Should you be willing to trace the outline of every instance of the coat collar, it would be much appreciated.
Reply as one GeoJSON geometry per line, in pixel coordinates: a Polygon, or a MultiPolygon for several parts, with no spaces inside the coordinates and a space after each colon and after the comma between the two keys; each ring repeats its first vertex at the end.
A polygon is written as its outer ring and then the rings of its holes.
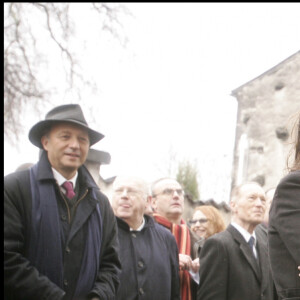
{"type": "MultiPolygon", "coordinates": [[[[230,224],[227,228],[227,230],[232,236],[236,243],[238,244],[241,251],[244,256],[248,262],[255,274],[259,282],[261,282],[262,278],[261,271],[259,265],[252,252],[249,246],[242,235],[235,227],[230,224]]],[[[260,260],[260,255],[258,255],[258,256],[260,260]]]]}
{"type": "MultiPolygon", "coordinates": [[[[43,150],[38,163],[38,168],[37,179],[40,180],[51,180],[55,181],[55,179],[51,167],[50,163],[48,159],[47,152],[43,150]]],[[[80,180],[81,184],[84,183],[84,185],[88,188],[94,188],[99,189],[99,188],[95,182],[91,175],[87,169],[83,164],[78,170],[78,179],[80,180]]]]}
{"type": "MultiPolygon", "coordinates": [[[[130,232],[130,228],[128,224],[122,219],[116,216],[117,222],[119,227],[126,231],[130,232]]],[[[145,228],[154,226],[154,222],[153,218],[147,215],[144,215],[145,224],[144,225],[143,229],[141,231],[145,230],[145,228]]]]}
{"type": "MultiPolygon", "coordinates": [[[[83,225],[96,208],[98,201],[95,196],[93,198],[93,193],[89,192],[86,196],[85,201],[80,201],[79,205],[81,209],[79,209],[74,217],[73,224],[76,224],[70,228],[71,230],[68,237],[68,242],[72,239],[76,233],[83,225]]],[[[54,178],[50,163],[48,159],[46,151],[42,151],[40,159],[38,163],[37,180],[42,181],[52,180],[54,184],[56,182],[55,178],[54,178]]],[[[91,189],[99,190],[99,188],[95,182],[85,166],[83,164],[78,170],[78,175],[79,185],[82,192],[84,194],[86,190],[93,190],[91,189]]],[[[84,195],[80,195],[81,198],[84,195]]]]}

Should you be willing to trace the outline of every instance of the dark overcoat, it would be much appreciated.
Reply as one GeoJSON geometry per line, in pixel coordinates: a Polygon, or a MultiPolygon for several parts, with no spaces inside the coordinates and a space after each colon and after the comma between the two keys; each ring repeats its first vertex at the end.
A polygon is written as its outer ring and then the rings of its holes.
{"type": "Polygon", "coordinates": [[[120,280],[120,284],[116,300],[180,300],[179,265],[178,250],[175,238],[167,229],[157,223],[149,216],[145,215],[145,227],[140,231],[130,231],[129,225],[121,219],[117,217],[118,225],[118,233],[120,244],[120,254],[122,269],[120,280]]]}
{"type": "Polygon", "coordinates": [[[64,273],[64,288],[59,287],[32,265],[28,257],[28,253],[31,230],[32,212],[32,199],[30,181],[30,170],[25,170],[7,175],[4,179],[4,300],[38,300],[45,299],[50,300],[73,299],[73,295],[82,262],[82,256],[87,234],[87,222],[88,218],[96,208],[96,204],[99,202],[102,220],[102,228],[101,249],[95,250],[99,254],[100,268],[91,293],[99,295],[102,300],[115,299],[115,293],[119,283],[120,263],[118,254],[119,248],[117,236],[117,227],[116,220],[107,197],[96,189],[96,200],[91,194],[91,188],[97,188],[95,183],[85,167],[80,167],[78,171],[78,182],[81,193],[85,193],[77,208],[73,221],[71,223],[68,209],[64,204],[59,187],[53,176],[50,164],[44,152],[39,162],[37,176],[37,180],[49,180],[55,187],[55,192],[60,219],[60,224],[66,236],[65,241],[62,241],[62,249],[68,251],[63,253],[64,273]],[[67,246],[64,242],[69,241],[67,246]]]}
{"type": "Polygon", "coordinates": [[[268,232],[270,259],[271,267],[277,291],[280,299],[300,299],[300,280],[298,266],[300,266],[300,171],[296,171],[290,173],[281,180],[276,189],[269,213],[269,223],[268,232]]]}
{"type": "Polygon", "coordinates": [[[200,282],[197,295],[197,300],[271,300],[275,299],[271,274],[269,266],[266,241],[261,235],[257,235],[257,249],[259,264],[255,258],[252,251],[244,238],[235,227],[230,224],[225,231],[216,234],[208,238],[205,242],[200,253],[200,268],[199,272],[200,278],[200,282]]]}

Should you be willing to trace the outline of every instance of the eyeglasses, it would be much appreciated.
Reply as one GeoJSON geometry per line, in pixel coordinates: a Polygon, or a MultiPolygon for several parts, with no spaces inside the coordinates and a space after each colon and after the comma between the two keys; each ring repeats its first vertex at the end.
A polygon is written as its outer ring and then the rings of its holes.
{"type": "Polygon", "coordinates": [[[135,190],[136,189],[126,188],[119,188],[115,190],[114,189],[114,193],[117,195],[121,195],[125,192],[123,191],[126,191],[127,196],[138,196],[136,195],[141,194],[141,191],[135,190]]]}
{"type": "Polygon", "coordinates": [[[196,219],[192,220],[189,221],[190,224],[196,224],[198,222],[201,224],[205,224],[208,220],[209,219],[201,218],[200,219],[196,219]]]}
{"type": "Polygon", "coordinates": [[[177,191],[175,192],[179,195],[177,196],[181,196],[184,195],[184,191],[181,189],[172,189],[166,188],[168,189],[165,189],[160,193],[153,195],[153,197],[157,197],[156,196],[161,194],[169,196],[173,195],[175,191],[177,191]]]}

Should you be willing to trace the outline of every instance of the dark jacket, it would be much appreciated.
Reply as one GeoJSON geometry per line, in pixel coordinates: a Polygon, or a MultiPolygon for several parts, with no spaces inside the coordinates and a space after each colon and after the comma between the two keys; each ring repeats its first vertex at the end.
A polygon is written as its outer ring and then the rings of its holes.
{"type": "Polygon", "coordinates": [[[272,300],[277,298],[274,294],[272,279],[268,259],[266,242],[261,235],[257,235],[257,250],[259,261],[259,266],[249,246],[237,229],[230,224],[225,231],[216,234],[210,237],[206,240],[200,253],[200,283],[197,298],[199,300],[272,300]]]}
{"type": "MultiPolygon", "coordinates": [[[[199,258],[199,255],[205,241],[205,239],[204,238],[200,238],[195,234],[193,233],[191,229],[188,231],[190,232],[191,244],[191,256],[192,260],[199,258]]],[[[197,282],[195,282],[191,277],[191,284],[192,300],[196,300],[197,298],[197,294],[198,286],[197,282]]]]}
{"type": "Polygon", "coordinates": [[[298,266],[300,266],[300,171],[295,171],[284,177],[277,186],[271,206],[269,216],[268,238],[269,242],[269,251],[271,267],[277,291],[280,299],[300,299],[300,280],[298,266]]]}
{"type": "Polygon", "coordinates": [[[178,249],[175,238],[167,229],[157,223],[149,216],[145,215],[145,227],[140,231],[130,231],[128,224],[121,219],[117,218],[119,231],[118,232],[120,244],[120,254],[122,269],[117,297],[116,300],[136,300],[140,299],[147,300],[180,300],[178,249]]]}
{"type": "Polygon", "coordinates": [[[119,248],[118,244],[116,220],[107,197],[98,190],[96,192],[96,199],[93,198],[90,191],[96,185],[84,165],[78,169],[78,184],[80,188],[80,195],[81,199],[71,223],[69,212],[59,188],[55,180],[45,152],[44,152],[39,161],[37,177],[40,179],[52,181],[55,189],[61,226],[66,237],[62,242],[64,268],[64,289],[60,288],[37,270],[28,259],[28,253],[32,218],[31,214],[32,200],[30,182],[30,170],[25,170],[7,175],[4,180],[4,300],[38,300],[45,299],[50,300],[71,299],[74,292],[82,261],[81,261],[87,233],[86,220],[99,202],[103,225],[101,247],[98,251],[100,264],[98,275],[90,295],[98,295],[102,300],[113,299],[119,282],[120,263],[118,255],[119,248]],[[73,236],[67,246],[65,242],[69,234],[73,236]]]}

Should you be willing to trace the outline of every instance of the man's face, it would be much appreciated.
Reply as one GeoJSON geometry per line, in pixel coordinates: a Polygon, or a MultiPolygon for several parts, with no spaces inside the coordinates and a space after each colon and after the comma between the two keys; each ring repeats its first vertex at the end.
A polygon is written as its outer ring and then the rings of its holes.
{"type": "Polygon", "coordinates": [[[265,194],[264,190],[258,185],[250,183],[245,185],[241,187],[239,194],[235,200],[231,201],[231,208],[235,215],[235,217],[239,222],[239,223],[245,227],[249,226],[249,225],[253,226],[257,225],[263,221],[266,205],[266,201],[265,194]]]}
{"type": "Polygon", "coordinates": [[[181,186],[176,180],[168,179],[164,179],[156,184],[153,191],[153,207],[156,212],[164,217],[168,219],[172,219],[175,217],[181,216],[183,214],[184,206],[184,193],[181,186]]]}
{"type": "Polygon", "coordinates": [[[146,209],[147,201],[147,194],[145,189],[145,185],[138,178],[117,178],[114,184],[113,192],[112,197],[112,205],[115,215],[122,219],[131,225],[140,222],[143,216],[146,209]]]}
{"type": "Polygon", "coordinates": [[[69,179],[73,177],[78,169],[85,161],[87,157],[90,143],[89,142],[89,138],[87,130],[79,126],[73,125],[69,123],[58,123],[51,127],[50,132],[42,137],[41,141],[44,148],[48,154],[48,158],[52,167],[62,174],[65,178],[69,179]]]}

